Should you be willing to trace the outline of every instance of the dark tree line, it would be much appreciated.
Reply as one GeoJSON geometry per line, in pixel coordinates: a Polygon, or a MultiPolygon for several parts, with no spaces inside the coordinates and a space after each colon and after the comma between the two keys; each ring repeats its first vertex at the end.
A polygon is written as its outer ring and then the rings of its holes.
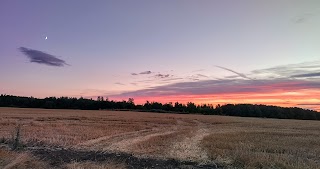
{"type": "Polygon", "coordinates": [[[287,119],[320,120],[320,112],[294,107],[287,108],[275,106],[258,105],[248,104],[230,104],[213,106],[212,104],[207,104],[197,105],[191,102],[184,104],[178,102],[174,103],[169,102],[164,104],[157,102],[153,102],[145,101],[147,102],[141,105],[134,104],[134,98],[129,98],[128,101],[115,101],[106,99],[102,97],[98,97],[97,100],[83,98],[63,97],[55,98],[57,97],[49,97],[42,99],[31,97],[26,97],[7,95],[2,94],[0,97],[0,107],[9,107],[32,108],[61,109],[70,109],[93,110],[107,109],[122,110],[133,110],[140,111],[159,112],[168,113],[172,112],[196,114],[215,115],[225,115],[232,116],[253,117],[274,118],[287,119]]]}

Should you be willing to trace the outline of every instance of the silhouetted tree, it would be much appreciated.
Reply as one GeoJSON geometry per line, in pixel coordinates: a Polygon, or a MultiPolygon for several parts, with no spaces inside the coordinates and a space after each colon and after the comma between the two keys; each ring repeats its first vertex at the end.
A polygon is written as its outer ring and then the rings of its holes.
{"type": "Polygon", "coordinates": [[[175,101],[174,106],[171,102],[163,104],[158,102],[151,102],[147,101],[142,105],[135,105],[133,98],[129,98],[128,101],[110,101],[107,97],[105,100],[102,96],[98,96],[96,101],[92,99],[88,99],[81,97],[79,99],[74,97],[49,97],[42,99],[31,97],[24,97],[1,94],[0,97],[0,107],[11,107],[34,108],[63,109],[79,109],[88,110],[111,109],[134,109],[146,111],[164,112],[197,113],[209,115],[217,114],[218,115],[239,116],[248,117],[263,117],[270,118],[291,119],[316,120],[320,120],[320,112],[294,107],[286,108],[275,106],[258,105],[248,104],[234,104],[218,105],[215,107],[211,104],[209,105],[205,104],[199,105],[189,102],[185,105],[175,101]]]}

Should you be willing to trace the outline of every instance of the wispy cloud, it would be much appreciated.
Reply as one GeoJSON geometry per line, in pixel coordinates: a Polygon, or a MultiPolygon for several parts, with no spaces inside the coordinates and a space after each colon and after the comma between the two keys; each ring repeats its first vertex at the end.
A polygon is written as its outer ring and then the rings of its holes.
{"type": "Polygon", "coordinates": [[[320,71],[320,60],[316,60],[318,61],[309,62],[305,62],[297,64],[293,64],[278,66],[265,69],[255,70],[251,72],[251,76],[253,76],[257,78],[288,78],[303,77],[307,78],[308,77],[315,77],[320,71]]]}
{"type": "Polygon", "coordinates": [[[304,74],[294,75],[290,77],[298,78],[313,77],[320,77],[320,73],[318,72],[316,73],[310,73],[304,74]]]}
{"type": "Polygon", "coordinates": [[[176,95],[191,95],[214,94],[223,94],[230,93],[228,94],[237,93],[261,93],[277,91],[281,91],[285,90],[292,91],[304,89],[320,89],[320,82],[315,81],[293,80],[285,79],[263,80],[256,80],[252,81],[244,80],[231,80],[225,79],[223,80],[204,80],[193,82],[183,82],[166,85],[162,86],[152,87],[152,88],[135,91],[122,93],[121,96],[151,96],[176,95]]]}
{"type": "Polygon", "coordinates": [[[142,71],[144,72],[136,73],[132,73],[130,74],[135,76],[138,75],[145,75],[153,73],[150,71],[142,71]]]}
{"type": "Polygon", "coordinates": [[[241,77],[243,77],[243,78],[252,80],[252,78],[250,78],[244,74],[242,73],[237,72],[231,69],[220,66],[214,66],[228,71],[229,71],[236,74],[241,77]]]}
{"type": "Polygon", "coordinates": [[[117,82],[113,84],[121,85],[125,85],[125,84],[118,82],[117,82]]]}
{"type": "Polygon", "coordinates": [[[183,80],[184,78],[179,77],[175,77],[173,78],[166,78],[161,80],[164,82],[168,82],[172,81],[183,80]]]}
{"type": "Polygon", "coordinates": [[[208,76],[201,74],[195,74],[188,76],[184,79],[187,79],[193,81],[205,80],[209,79],[209,76],[208,76]]]}
{"type": "Polygon", "coordinates": [[[316,106],[320,106],[320,103],[300,103],[302,104],[297,104],[303,106],[308,105],[306,106],[311,105],[316,106]]]}
{"type": "MultiPolygon", "coordinates": [[[[202,103],[213,102],[221,104],[226,103],[237,103],[241,102],[261,104],[272,104],[286,106],[298,106],[306,108],[310,108],[320,110],[320,105],[314,105],[320,101],[320,79],[318,78],[320,75],[320,61],[315,61],[296,64],[285,65],[252,71],[247,74],[240,73],[231,69],[219,66],[218,67],[231,72],[238,76],[219,78],[215,78],[201,74],[195,74],[187,76],[176,75],[173,77],[154,79],[152,75],[146,80],[137,82],[140,83],[150,83],[154,84],[156,79],[158,85],[151,85],[143,89],[132,91],[123,92],[120,94],[109,96],[116,98],[122,98],[133,97],[140,100],[151,99],[155,100],[168,101],[168,97],[177,101],[195,101],[191,99],[195,99],[203,101],[202,103]]],[[[167,74],[160,74],[159,77],[167,74]]]]}
{"type": "Polygon", "coordinates": [[[208,78],[208,76],[201,74],[196,74],[196,76],[201,77],[208,78]]]}
{"type": "Polygon", "coordinates": [[[201,72],[206,70],[204,69],[198,69],[196,70],[191,71],[193,72],[201,72]]]}
{"type": "Polygon", "coordinates": [[[313,16],[315,14],[310,13],[306,13],[301,15],[300,16],[294,17],[292,21],[297,24],[304,23],[305,22],[313,16]]]}
{"type": "Polygon", "coordinates": [[[140,74],[151,74],[153,72],[149,71],[145,71],[143,72],[138,73],[140,74]]]}
{"type": "Polygon", "coordinates": [[[24,47],[20,47],[19,50],[29,58],[31,63],[32,62],[51,66],[55,66],[62,67],[62,66],[69,65],[64,60],[60,59],[59,59],[55,56],[41,51],[30,49],[24,47]]]}
{"type": "Polygon", "coordinates": [[[168,74],[159,74],[161,73],[155,75],[156,78],[167,78],[171,76],[168,74]]]}

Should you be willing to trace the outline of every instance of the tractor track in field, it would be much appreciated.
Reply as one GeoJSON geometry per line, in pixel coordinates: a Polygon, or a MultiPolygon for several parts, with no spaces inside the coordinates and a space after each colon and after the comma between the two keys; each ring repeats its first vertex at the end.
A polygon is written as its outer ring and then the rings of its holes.
{"type": "Polygon", "coordinates": [[[34,155],[42,159],[50,159],[51,165],[56,166],[74,161],[120,161],[126,164],[128,169],[143,168],[150,169],[148,168],[163,169],[161,168],[171,169],[175,168],[180,169],[218,169],[224,167],[209,161],[205,151],[200,148],[200,141],[209,134],[209,130],[208,125],[197,120],[189,121],[176,120],[176,126],[165,128],[157,128],[147,129],[131,132],[127,132],[109,137],[107,136],[101,137],[84,142],[76,146],[75,149],[61,149],[57,150],[53,149],[33,149],[32,151],[34,155]],[[152,138],[180,132],[184,130],[190,130],[190,136],[184,137],[173,142],[168,142],[168,146],[165,151],[168,151],[168,156],[165,158],[157,158],[150,156],[138,156],[134,155],[135,150],[134,149],[137,144],[145,142],[152,138]]]}
{"type": "Polygon", "coordinates": [[[176,142],[171,146],[169,154],[170,154],[170,157],[174,157],[180,160],[193,161],[197,161],[203,163],[207,163],[210,161],[206,153],[206,151],[201,148],[200,144],[202,139],[206,136],[210,134],[208,127],[206,124],[201,122],[197,120],[192,121],[196,124],[193,128],[190,135],[185,137],[183,140],[176,142]]]}
{"type": "Polygon", "coordinates": [[[221,168],[223,167],[209,161],[205,151],[200,148],[200,143],[203,138],[209,134],[209,125],[206,124],[197,120],[186,121],[177,119],[176,124],[168,127],[162,126],[158,128],[153,128],[121,133],[116,135],[105,136],[85,141],[70,148],[52,147],[26,147],[26,151],[30,152],[35,156],[42,160],[47,161],[55,168],[61,167],[65,164],[75,161],[79,162],[84,161],[92,161],[96,162],[109,161],[119,161],[125,163],[128,169],[141,168],[157,168],[155,169],[165,168],[198,169],[221,168]],[[150,142],[150,140],[158,139],[160,137],[169,138],[170,140],[165,139],[165,146],[163,150],[167,155],[163,158],[147,154],[143,156],[136,155],[136,152],[140,153],[139,145],[147,143],[151,144],[147,146],[157,146],[157,143],[150,142]]]}
{"type": "Polygon", "coordinates": [[[104,136],[97,138],[85,141],[85,142],[80,143],[73,148],[89,148],[100,147],[104,145],[115,143],[122,140],[127,139],[133,138],[140,135],[141,134],[146,134],[154,132],[156,132],[156,129],[146,129],[142,130],[134,131],[130,132],[126,132],[114,135],[108,136],[104,136]]]}
{"type": "Polygon", "coordinates": [[[185,120],[176,119],[176,125],[170,127],[154,128],[122,133],[117,135],[109,136],[105,136],[83,142],[74,147],[74,148],[82,150],[90,150],[106,152],[125,153],[138,153],[142,150],[136,148],[140,146],[134,146],[136,145],[145,143],[152,139],[152,138],[164,136],[176,133],[175,137],[182,133],[182,131],[189,131],[189,134],[185,135],[180,135],[179,138],[168,141],[167,146],[165,151],[169,158],[175,158],[180,160],[201,162],[202,163],[206,163],[210,162],[205,150],[202,149],[200,145],[202,139],[206,136],[210,134],[209,125],[198,120],[184,121],[185,120]]]}
{"type": "Polygon", "coordinates": [[[130,153],[131,147],[139,143],[158,136],[170,134],[176,132],[176,130],[172,128],[169,129],[165,128],[160,129],[156,128],[151,128],[153,129],[148,129],[140,130],[132,132],[127,132],[111,136],[105,136],[90,140],[86,141],[75,146],[73,148],[79,149],[90,150],[114,152],[125,152],[130,153]]]}
{"type": "Polygon", "coordinates": [[[169,135],[175,133],[179,134],[182,131],[190,131],[188,135],[170,142],[169,141],[166,150],[170,158],[176,158],[180,160],[199,161],[205,163],[208,161],[208,156],[206,155],[206,151],[201,149],[200,144],[201,140],[206,136],[210,134],[209,131],[208,125],[204,123],[197,120],[185,121],[177,119],[175,125],[171,127],[167,127],[146,129],[130,132],[127,132],[111,136],[105,136],[90,140],[86,141],[75,146],[72,148],[83,150],[88,150],[108,152],[114,152],[133,153],[138,152],[135,145],[145,142],[152,138],[162,136],[169,135]]]}

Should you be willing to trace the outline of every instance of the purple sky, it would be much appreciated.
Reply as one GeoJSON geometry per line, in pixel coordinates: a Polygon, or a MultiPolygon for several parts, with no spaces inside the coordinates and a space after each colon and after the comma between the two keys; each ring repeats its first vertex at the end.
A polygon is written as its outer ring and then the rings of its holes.
{"type": "MultiPolygon", "coordinates": [[[[247,0],[205,0],[199,1],[179,0],[175,1],[171,0],[152,1],[148,0],[115,0],[111,1],[103,0],[57,0],[53,1],[43,0],[1,0],[0,8],[0,93],[40,97],[57,96],[93,97],[99,95],[108,96],[118,98],[146,96],[146,91],[153,90],[151,97],[155,98],[174,92],[176,97],[180,95],[197,95],[206,93],[218,95],[216,86],[220,84],[235,92],[243,92],[236,89],[237,83],[253,86],[261,88],[260,81],[266,81],[270,84],[299,80],[299,86],[304,85],[297,89],[288,89],[283,86],[283,91],[305,93],[306,90],[318,90],[320,66],[320,0],[268,0],[263,1],[247,0]],[[202,88],[196,88],[198,83],[210,85],[202,88]],[[191,83],[197,83],[187,88],[180,87],[191,83]],[[166,90],[174,85],[175,89],[166,90]],[[231,78],[233,82],[228,83],[231,78]]],[[[314,104],[320,100],[319,95],[310,96],[312,100],[296,100],[294,105],[299,104],[314,104]]],[[[255,92],[260,90],[250,88],[245,90],[255,92]]],[[[283,103],[289,100],[282,98],[283,103]]]]}

